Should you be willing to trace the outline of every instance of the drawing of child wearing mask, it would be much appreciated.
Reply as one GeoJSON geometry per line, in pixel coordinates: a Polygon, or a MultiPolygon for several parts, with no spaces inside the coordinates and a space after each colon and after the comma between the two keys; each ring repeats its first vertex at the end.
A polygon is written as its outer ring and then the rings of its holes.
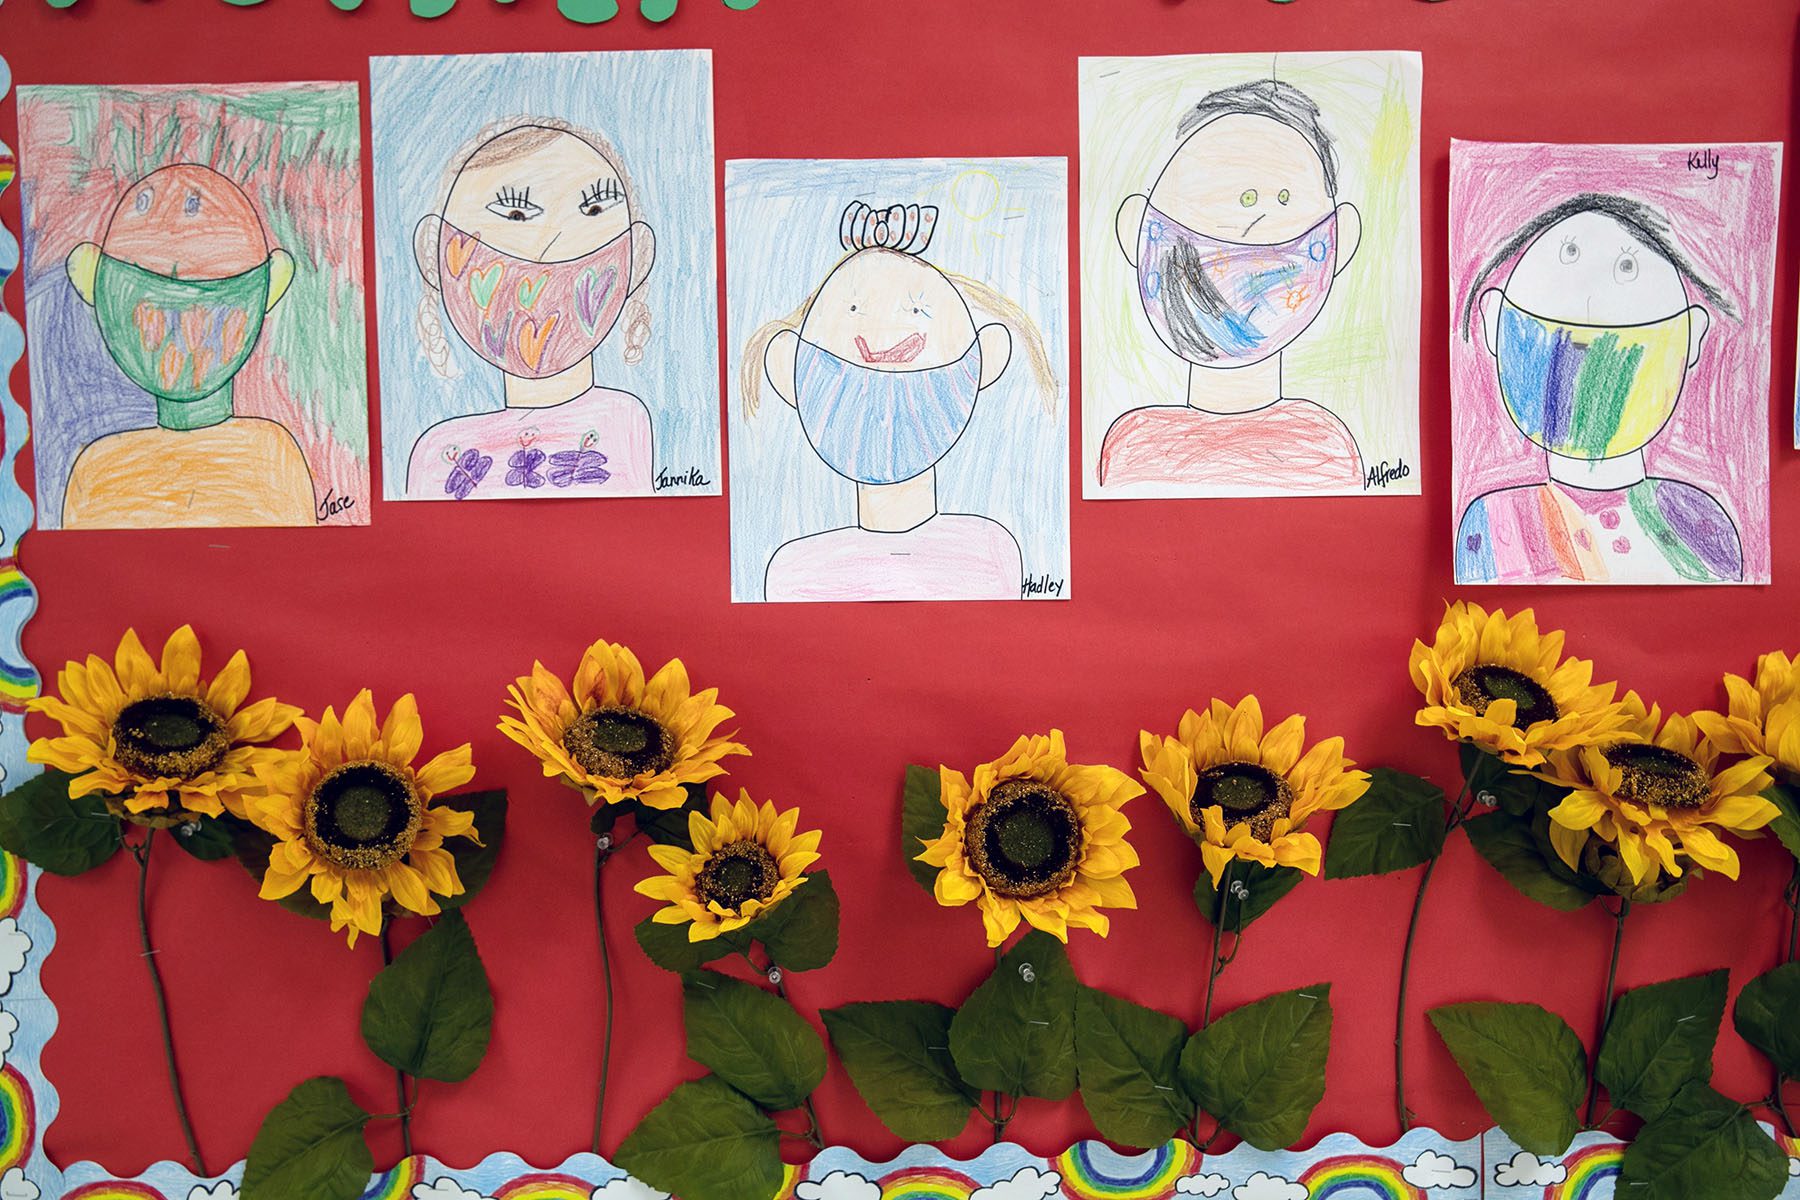
{"type": "Polygon", "coordinates": [[[983,515],[938,511],[936,468],[970,424],[980,393],[997,382],[1012,361],[1015,337],[1049,403],[1057,386],[1041,338],[1021,309],[979,281],[945,274],[921,258],[936,225],[937,208],[909,204],[878,211],[858,201],[844,211],[839,240],[847,253],[796,313],[758,329],[747,347],[741,370],[746,413],[756,415],[764,382],[797,412],[803,434],[823,462],[857,488],[857,524],[790,540],[772,555],[765,573],[764,600],[1019,599],[1023,564],[1018,544],[1005,526],[983,515]],[[971,304],[1001,319],[977,326],[971,304]]]}
{"type": "Polygon", "coordinates": [[[271,246],[250,198],[232,180],[207,166],[184,162],[158,169],[128,187],[117,202],[100,243],[83,242],[69,254],[65,269],[79,297],[92,308],[106,352],[127,378],[156,399],[156,426],[107,434],[85,445],[71,468],[62,511],[63,528],[134,528],[185,525],[311,525],[315,523],[313,480],[306,460],[290,431],[279,422],[234,413],[232,383],[258,343],[263,323],[294,279],[295,261],[285,250],[271,246]]]}
{"type": "Polygon", "coordinates": [[[1282,373],[1283,351],[1313,323],[1326,303],[1335,276],[1349,264],[1361,241],[1361,220],[1355,205],[1337,200],[1338,163],[1315,102],[1293,85],[1266,78],[1218,90],[1202,98],[1179,122],[1180,143],[1147,194],[1128,196],[1115,215],[1116,236],[1124,256],[1137,269],[1138,299],[1159,341],[1189,366],[1186,403],[1136,408],[1121,415],[1107,432],[1097,466],[1101,484],[1166,483],[1206,486],[1278,487],[1285,492],[1360,492],[1365,474],[1356,441],[1341,419],[1320,404],[1289,394],[1282,373]]]}
{"type": "Polygon", "coordinates": [[[1547,456],[1545,482],[1495,490],[1476,498],[1461,515],[1456,547],[1457,582],[1723,582],[1743,578],[1742,548],[1735,523],[1716,499],[1691,483],[1647,475],[1644,449],[1668,424],[1714,319],[1707,307],[1689,300],[1690,287],[1718,313],[1736,318],[1729,300],[1698,273],[1672,239],[1665,217],[1641,202],[1615,195],[1588,193],[1573,197],[1531,219],[1488,259],[1471,286],[1462,310],[1462,336],[1470,338],[1478,310],[1481,336],[1497,367],[1499,396],[1518,431],[1547,456]],[[1482,287],[1510,262],[1511,268],[1500,286],[1482,287]]]}
{"type": "Polygon", "coordinates": [[[653,443],[649,412],[636,395],[596,384],[592,353],[623,319],[626,363],[639,362],[650,335],[650,312],[636,294],[649,274],[656,246],[651,228],[636,216],[635,192],[611,146],[600,136],[550,121],[513,122],[483,134],[457,165],[440,212],[424,216],[414,230],[414,256],[426,286],[418,324],[433,367],[441,376],[455,375],[439,312],[464,344],[501,373],[504,408],[444,419],[423,432],[410,453],[407,498],[491,499],[530,496],[648,495],[652,491],[653,443]]]}

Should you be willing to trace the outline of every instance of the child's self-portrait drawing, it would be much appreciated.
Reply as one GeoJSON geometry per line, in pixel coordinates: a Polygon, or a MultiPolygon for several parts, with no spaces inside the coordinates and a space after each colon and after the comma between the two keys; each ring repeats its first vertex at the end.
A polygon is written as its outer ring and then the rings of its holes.
{"type": "MultiPolygon", "coordinates": [[[[960,217],[940,205],[851,201],[818,232],[834,254],[813,280],[767,291],[779,307],[751,328],[741,350],[734,426],[760,439],[779,439],[796,475],[816,488],[771,481],[744,493],[734,468],[734,507],[771,516],[768,538],[754,547],[734,536],[734,584],[745,583],[737,598],[768,601],[1001,600],[1025,597],[1032,570],[1017,531],[1018,498],[971,504],[961,498],[1001,493],[1020,451],[1005,445],[1008,427],[1016,427],[1022,445],[1045,442],[1062,394],[1044,332],[1025,308],[997,285],[933,262],[935,249],[960,217]]],[[[1065,566],[1047,572],[1040,553],[1043,595],[1067,594],[1065,566]]],[[[1036,528],[1058,514],[1038,510],[1024,519],[1036,528]]],[[[748,455],[746,479],[761,475],[756,455],[748,455]]]]}
{"type": "Polygon", "coordinates": [[[1768,313],[1757,311],[1755,237],[1761,209],[1774,203],[1751,178],[1768,162],[1762,147],[1736,147],[1741,187],[1715,190],[1653,147],[1499,147],[1457,143],[1453,206],[1460,266],[1471,268],[1460,291],[1453,336],[1457,465],[1456,576],[1460,583],[1722,583],[1754,578],[1765,521],[1743,487],[1767,457],[1746,445],[1753,414],[1766,408],[1766,392],[1745,369],[1768,313]],[[1720,214],[1743,213],[1735,234],[1719,240],[1720,214]],[[1608,190],[1574,190],[1584,183],[1608,183],[1608,190]]]}

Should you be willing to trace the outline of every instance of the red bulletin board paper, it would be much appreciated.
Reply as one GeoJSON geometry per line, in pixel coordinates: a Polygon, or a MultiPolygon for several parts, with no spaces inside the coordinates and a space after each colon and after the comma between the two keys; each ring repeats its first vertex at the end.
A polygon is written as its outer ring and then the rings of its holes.
{"type": "MultiPolygon", "coordinates": [[[[844,948],[831,968],[790,980],[803,1008],[885,996],[959,1000],[991,964],[974,911],[936,909],[899,864],[898,782],[907,761],[974,765],[1025,731],[1062,725],[1074,756],[1133,768],[1138,728],[1172,729],[1183,707],[1254,690],[1272,713],[1306,712],[1313,735],[1342,733],[1354,758],[1455,780],[1454,749],[1414,725],[1405,654],[1451,594],[1445,237],[1449,138],[1692,143],[1788,139],[1793,129],[1795,1],[1720,4],[1683,0],[986,0],[766,0],[748,13],[690,0],[661,27],[628,12],[596,28],[563,21],[546,0],[468,1],[432,22],[389,0],[343,15],[314,0],[232,9],[211,0],[81,0],[69,11],[13,0],[0,11],[0,45],[20,84],[356,79],[366,84],[368,54],[705,46],[714,48],[719,162],[734,157],[1061,155],[1076,157],[1078,54],[1419,48],[1424,54],[1423,498],[1074,503],[1072,602],[1038,604],[729,606],[726,499],[382,504],[368,528],[32,534],[22,557],[43,598],[25,645],[41,668],[113,643],[128,622],[154,640],[191,620],[215,664],[237,645],[250,649],[258,690],[317,710],[370,685],[382,702],[417,691],[431,750],[471,738],[482,784],[512,791],[509,843],[471,918],[498,995],[493,1053],[466,1085],[423,1087],[418,1149],[460,1165],[500,1148],[548,1165],[587,1144],[600,1032],[585,808],[493,729],[505,684],[539,657],[565,676],[597,635],[629,643],[652,665],[677,653],[741,715],[741,738],[755,749],[730,781],[805,810],[844,896],[844,948]]],[[[358,1005],[379,958],[259,900],[238,867],[163,860],[153,902],[200,1139],[215,1164],[244,1153],[263,1113],[304,1076],[337,1072],[378,1112],[393,1082],[356,1038],[358,1005]]],[[[1763,649],[1800,649],[1800,462],[1791,450],[1796,258],[1784,243],[1776,282],[1772,409],[1775,586],[1766,588],[1470,590],[1484,604],[1535,606],[1601,669],[1677,709],[1721,704],[1720,671],[1748,672],[1763,649]]],[[[47,1145],[59,1163],[92,1156],[121,1173],[179,1153],[130,906],[136,873],[124,855],[87,877],[40,886],[59,938],[42,976],[61,1018],[43,1062],[62,1099],[47,1145]]],[[[1560,916],[1521,899],[1457,838],[1434,887],[1414,982],[1411,1101],[1424,1120],[1459,1138],[1487,1123],[1421,1014],[1426,1005],[1480,997],[1537,1000],[1592,1039],[1611,923],[1600,910],[1560,916]]],[[[1306,1141],[1341,1128],[1377,1144],[1393,1138],[1391,1005],[1413,877],[1304,885],[1252,931],[1220,986],[1220,1007],[1330,979],[1337,1016],[1328,1090],[1306,1141]]],[[[1132,803],[1141,910],[1117,915],[1109,941],[1078,933],[1071,953],[1083,979],[1196,1019],[1208,936],[1187,894],[1200,859],[1151,796],[1132,803]]],[[[1620,975],[1627,986],[1730,964],[1734,988],[1775,961],[1787,864],[1767,840],[1746,850],[1743,883],[1709,878],[1675,904],[1634,914],[1620,975]]],[[[607,1149],[677,1080],[700,1072],[682,1053],[678,981],[642,960],[629,930],[653,905],[629,890],[650,864],[637,846],[610,868],[610,927],[623,969],[607,1149]]],[[[826,1136],[881,1159],[898,1146],[834,1067],[819,1099],[826,1136]]],[[[1025,1102],[1011,1133],[1040,1153],[1094,1132],[1079,1103],[1025,1102]]],[[[1764,1094],[1767,1071],[1727,1026],[1717,1081],[1740,1098],[1764,1094]]],[[[373,1133],[382,1162],[399,1156],[391,1123],[373,1133]]],[[[950,1152],[973,1154],[986,1139],[972,1124],[950,1152]]],[[[12,100],[0,112],[0,135],[17,144],[12,100]]],[[[768,228],[758,236],[800,239],[818,231],[768,228]]],[[[16,188],[0,214],[17,229],[16,188]]]]}

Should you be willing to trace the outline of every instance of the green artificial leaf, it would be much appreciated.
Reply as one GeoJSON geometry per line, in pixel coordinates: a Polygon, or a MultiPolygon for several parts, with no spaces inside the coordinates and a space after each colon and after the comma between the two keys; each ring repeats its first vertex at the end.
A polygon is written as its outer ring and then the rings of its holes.
{"type": "Polygon", "coordinates": [[[751,939],[747,926],[697,943],[688,939],[690,923],[670,924],[656,923],[653,918],[646,918],[633,929],[636,940],[652,962],[666,970],[680,974],[695,970],[708,963],[740,952],[750,945],[751,939]]]}
{"type": "Polygon", "coordinates": [[[610,804],[602,802],[594,806],[590,820],[590,830],[597,838],[603,836],[610,837],[618,821],[631,814],[633,806],[628,803],[610,804]]]}
{"type": "Polygon", "coordinates": [[[1267,912],[1305,878],[1304,873],[1295,868],[1284,866],[1267,867],[1260,864],[1238,860],[1228,864],[1221,878],[1223,892],[1216,890],[1208,873],[1202,869],[1195,883],[1194,894],[1195,904],[1208,923],[1219,925],[1225,933],[1239,933],[1267,912]]]}
{"type": "Polygon", "coordinates": [[[1333,816],[1322,870],[1327,880],[1385,874],[1416,867],[1441,853],[1447,833],[1444,790],[1419,777],[1383,766],[1370,770],[1370,786],[1363,796],[1333,816]]]}
{"type": "MultiPolygon", "coordinates": [[[[267,873],[271,850],[277,842],[273,835],[247,822],[235,822],[231,828],[233,850],[240,863],[260,887],[267,873]]],[[[298,915],[318,920],[330,920],[330,907],[314,900],[308,888],[301,888],[275,902],[283,908],[298,915]]]]}
{"type": "Polygon", "coordinates": [[[1033,929],[1003,956],[990,976],[968,998],[952,1020],[950,1038],[952,1057],[963,1080],[973,1088],[1055,1100],[1067,1097],[1075,1089],[1074,1014],[1077,984],[1063,944],[1046,932],[1033,929]]]}
{"type": "Polygon", "coordinates": [[[1743,1039],[1764,1054],[1785,1078],[1800,1078],[1800,994],[1800,960],[1783,964],[1749,981],[1740,992],[1734,1007],[1734,1025],[1743,1039]]]}
{"type": "Polygon", "coordinates": [[[1276,1151],[1300,1140],[1323,1093],[1332,1022],[1328,983],[1277,994],[1230,1011],[1189,1038],[1180,1058],[1180,1078],[1201,1109],[1256,1148],[1276,1151]]]}
{"type": "Polygon", "coordinates": [[[684,784],[687,798],[683,805],[670,809],[654,809],[639,803],[635,807],[636,827],[656,843],[675,846],[692,852],[693,844],[689,834],[689,815],[696,813],[704,817],[710,817],[710,807],[704,784],[684,784]]]}
{"type": "Polygon", "coordinates": [[[1180,1079],[1180,1063],[1187,1036],[1186,1026],[1178,1019],[1095,988],[1080,986],[1077,992],[1075,1024],[1075,1056],[1081,1098],[1099,1133],[1109,1142],[1143,1150],[1164,1145],[1192,1120],[1195,1108],[1180,1079]]]}
{"type": "Polygon", "coordinates": [[[827,870],[813,873],[781,903],[747,927],[755,939],[761,942],[773,962],[785,970],[806,971],[822,968],[832,961],[838,948],[840,903],[827,870]]]}
{"type": "Polygon", "coordinates": [[[942,834],[947,818],[947,812],[941,798],[941,779],[938,771],[916,765],[907,765],[905,776],[902,811],[902,855],[913,878],[929,893],[935,894],[935,885],[938,869],[917,860],[924,842],[934,840],[942,834]]]}
{"type": "Polygon", "coordinates": [[[962,1082],[950,1052],[950,1030],[954,1010],[944,1005],[919,1001],[886,1001],[848,1004],[820,1012],[833,1045],[860,1096],[880,1120],[901,1140],[917,1143],[938,1142],[955,1137],[963,1131],[980,1096],[962,1082]]]}
{"type": "Polygon", "coordinates": [[[122,844],[121,825],[97,793],[74,799],[68,795],[73,775],[47,768],[0,798],[0,847],[55,875],[75,876],[107,862],[122,844]]]}
{"type": "Polygon", "coordinates": [[[688,1055],[765,1109],[780,1111],[798,1107],[822,1081],[827,1066],[823,1039],[785,999],[754,985],[710,971],[697,971],[684,978],[684,1017],[688,1055]]]}
{"type": "Polygon", "coordinates": [[[1479,803],[1495,803],[1520,816],[1528,810],[1535,793],[1523,789],[1513,782],[1512,769],[1504,760],[1469,742],[1460,742],[1459,747],[1459,760],[1468,795],[1479,803]]]}
{"type": "Polygon", "coordinates": [[[783,1167],[779,1151],[779,1132],[775,1123],[750,1100],[723,1081],[711,1076],[682,1084],[640,1121],[612,1156],[618,1166],[651,1187],[680,1196],[684,1200],[730,1200],[774,1196],[782,1185],[783,1167]]]}
{"type": "Polygon", "coordinates": [[[1659,1118],[1646,1124],[1626,1150],[1617,1194],[1639,1200],[1772,1200],[1784,1190],[1788,1177],[1788,1158],[1742,1106],[1716,1092],[1707,1084],[1696,1082],[1687,1085],[1659,1118]]]}
{"type": "Polygon", "coordinates": [[[1549,1156],[1562,1154],[1580,1127],[1578,1111],[1586,1092],[1587,1056],[1579,1038],[1563,1019],[1535,1004],[1479,1002],[1444,1006],[1429,1010],[1428,1016],[1490,1116],[1521,1147],[1535,1154],[1549,1156]]]}
{"type": "Polygon", "coordinates": [[[317,1077],[301,1083],[265,1117],[249,1151],[241,1187],[244,1200],[355,1200],[362,1195],[374,1170],[374,1160],[362,1133],[371,1116],[352,1100],[344,1081],[333,1077],[317,1077]]]}
{"type": "Polygon", "coordinates": [[[461,912],[452,910],[444,915],[372,980],[362,1012],[361,1034],[372,1052],[396,1069],[417,1077],[453,1082],[468,1078],[480,1064],[490,1041],[494,1000],[475,941],[461,912]]]}
{"type": "Polygon", "coordinates": [[[486,886],[504,843],[508,804],[507,792],[503,789],[453,794],[436,798],[435,806],[474,814],[473,832],[478,835],[481,845],[464,837],[447,838],[442,845],[454,858],[464,891],[454,897],[437,897],[441,908],[448,910],[461,907],[473,899],[486,886]]]}
{"type": "Polygon", "coordinates": [[[1533,831],[1533,818],[1528,815],[1516,815],[1504,807],[1467,820],[1463,826],[1476,851],[1522,895],[1558,911],[1568,912],[1577,910],[1594,900],[1594,893],[1574,882],[1560,860],[1545,852],[1533,831]]]}
{"type": "Polygon", "coordinates": [[[227,814],[218,818],[201,817],[194,821],[171,827],[168,832],[176,845],[198,860],[206,862],[218,861],[234,855],[234,824],[237,820],[227,814]]]}
{"type": "Polygon", "coordinates": [[[1761,794],[1780,810],[1780,815],[1768,826],[1783,845],[1796,859],[1800,859],[1800,794],[1793,787],[1782,784],[1775,784],[1761,794]]]}
{"type": "Polygon", "coordinates": [[[1728,985],[1728,971],[1721,969],[1705,974],[1637,987],[1618,998],[1605,1032],[1595,1066],[1595,1075],[1614,1103],[1646,1120],[1655,1120],[1690,1081],[1707,1082],[1712,1076],[1712,1055],[1723,1016],[1728,985]]]}

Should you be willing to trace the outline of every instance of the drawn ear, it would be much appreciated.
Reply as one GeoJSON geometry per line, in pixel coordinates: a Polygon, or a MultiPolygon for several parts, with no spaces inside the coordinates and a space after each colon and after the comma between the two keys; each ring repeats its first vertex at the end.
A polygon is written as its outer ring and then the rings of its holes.
{"type": "Polygon", "coordinates": [[[633,223],[630,229],[633,257],[628,295],[636,292],[646,280],[654,262],[655,252],[655,233],[648,224],[640,221],[633,223]]]}
{"type": "Polygon", "coordinates": [[[434,291],[441,291],[441,283],[438,258],[441,235],[442,218],[435,212],[421,218],[414,229],[413,246],[416,265],[426,285],[434,291]]]}
{"type": "Polygon", "coordinates": [[[980,328],[976,336],[981,348],[981,376],[977,390],[986,389],[998,380],[1010,362],[1012,343],[1010,331],[1004,324],[990,323],[980,328]]]}
{"type": "Polygon", "coordinates": [[[1352,203],[1344,202],[1336,207],[1337,225],[1337,260],[1334,270],[1334,276],[1344,270],[1354,256],[1360,245],[1362,230],[1360,212],[1352,203]]]}
{"type": "Polygon", "coordinates": [[[1687,311],[1690,318],[1689,341],[1687,365],[1690,369],[1697,365],[1704,337],[1710,329],[1711,320],[1709,311],[1700,305],[1692,305],[1687,311]]]}
{"type": "Polygon", "coordinates": [[[95,280],[101,251],[100,245],[90,242],[82,242],[70,252],[65,265],[70,280],[81,299],[91,307],[94,303],[95,280]]]}
{"type": "Polygon", "coordinates": [[[1139,231],[1149,202],[1148,196],[1140,193],[1129,196],[1123,201],[1115,216],[1115,232],[1118,243],[1127,261],[1137,267],[1139,231]]]}
{"type": "Polygon", "coordinates": [[[1482,292],[1478,302],[1480,312],[1484,342],[1490,354],[1497,357],[1499,353],[1499,322],[1501,309],[1504,298],[1503,292],[1498,287],[1490,287],[1482,292]]]}
{"type": "Polygon", "coordinates": [[[796,370],[796,357],[799,340],[797,333],[789,328],[779,331],[770,341],[764,355],[764,371],[768,382],[781,399],[792,407],[797,407],[795,374],[796,370]]]}
{"type": "Polygon", "coordinates": [[[295,259],[283,249],[277,248],[271,251],[269,262],[270,266],[269,287],[265,308],[265,312],[272,310],[288,289],[295,275],[295,259]]]}

